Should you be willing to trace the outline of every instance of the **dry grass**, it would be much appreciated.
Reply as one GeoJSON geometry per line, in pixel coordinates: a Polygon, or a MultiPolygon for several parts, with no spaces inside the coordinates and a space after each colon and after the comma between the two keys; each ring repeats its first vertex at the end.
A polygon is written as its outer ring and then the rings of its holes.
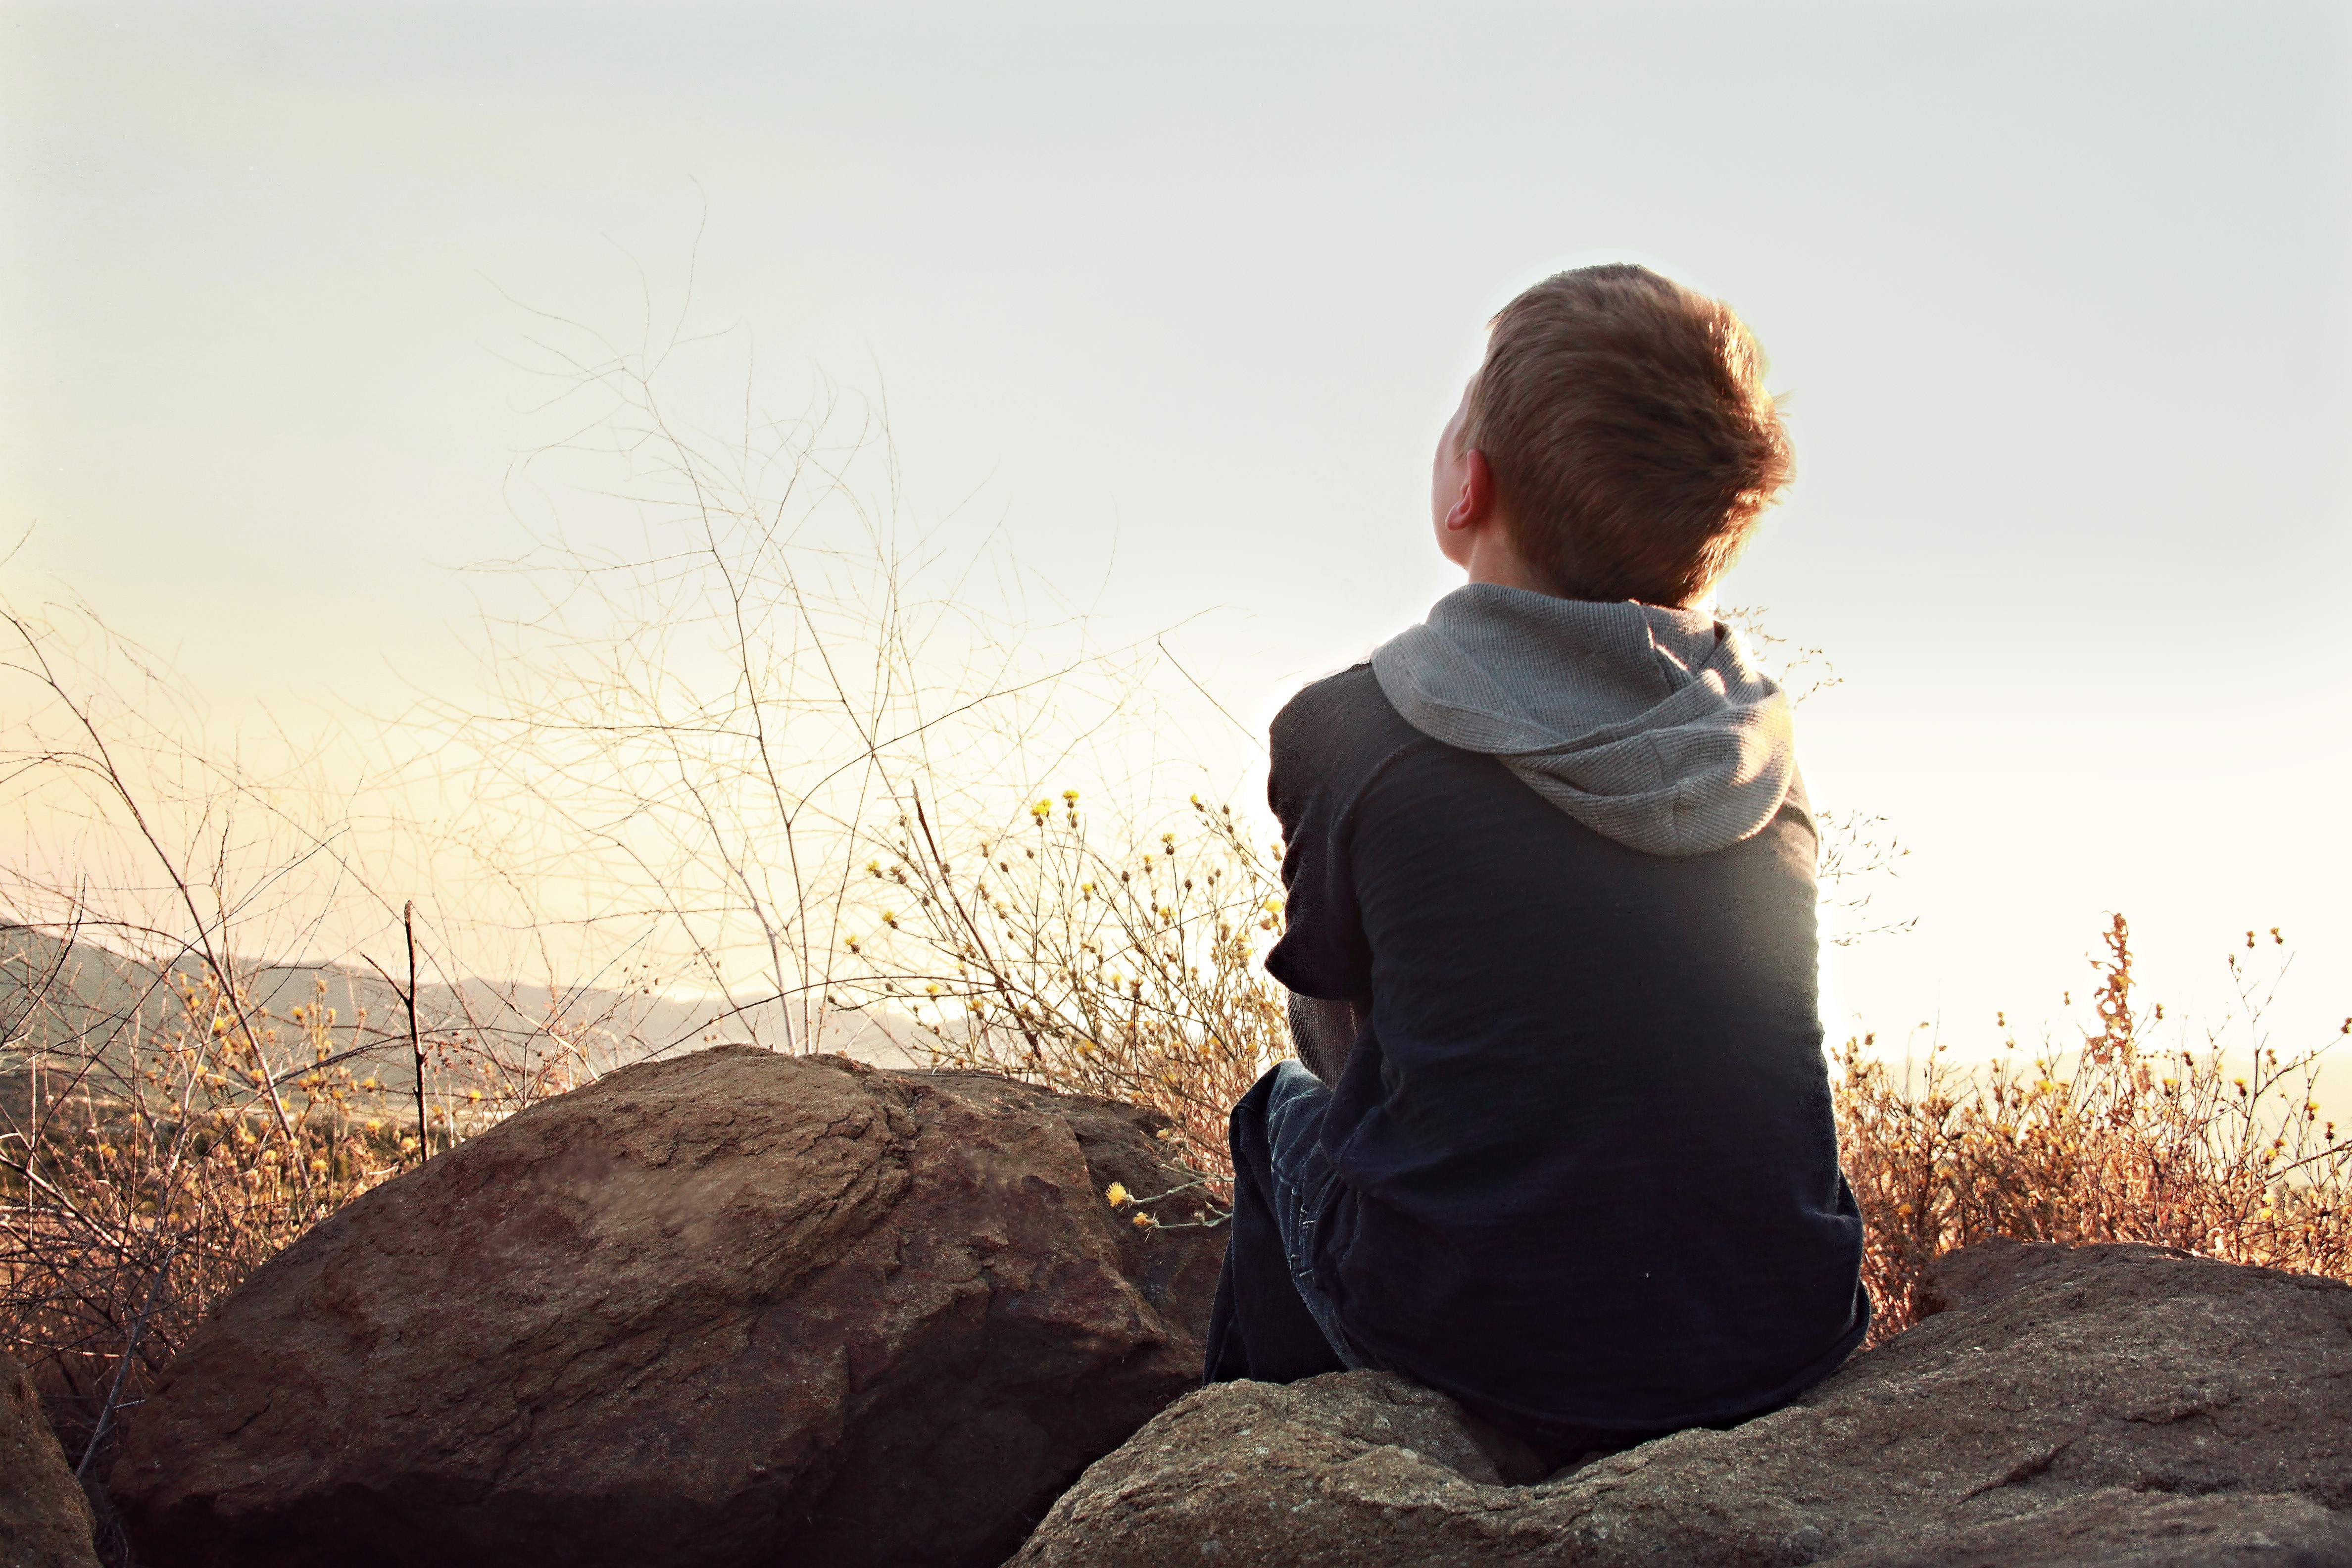
{"type": "Polygon", "coordinates": [[[2106,933],[2093,999],[2096,1026],[2074,1050],[2043,1049],[2027,1059],[2011,1035],[1998,1058],[1977,1069],[1956,1068],[1938,1047],[1910,1072],[1875,1053],[1870,1036],[1845,1044],[1836,1091],[1843,1157],[1868,1228],[1864,1276],[1882,1311],[1874,1336],[1883,1340],[1916,1321],[1925,1266],[1940,1253],[1994,1237],[2057,1243],[2147,1242],[2248,1264],[2352,1279],[2352,1152],[2315,1098],[2315,1079],[2326,1044],[2284,1057],[2265,1040],[2261,1021],[2284,964],[2258,979],[2250,958],[2230,955],[2241,1005],[2233,1018],[2205,1033],[2200,1051],[2178,1031],[2173,1044],[2153,1039],[2163,1008],[2139,1013],[2126,921],[2117,914],[2106,933]]]}
{"type": "MultiPolygon", "coordinates": [[[[337,1016],[323,993],[277,1018],[204,973],[181,980],[125,1051],[53,1052],[31,1060],[0,1139],[0,1332],[46,1386],[72,1458],[103,1460],[114,1411],[131,1407],[215,1300],[330,1211],[417,1161],[419,1099],[382,1083],[368,1065],[404,1041],[398,1029],[337,1016]]],[[[2234,954],[2242,1010],[2199,1047],[2151,1038],[2162,1014],[2137,1009],[2127,928],[2118,916],[2107,932],[2093,1000],[2097,1027],[2076,1049],[2024,1055],[2012,1038],[1990,1064],[1961,1069],[1938,1049],[1906,1070],[1864,1037],[1838,1053],[1836,1094],[1843,1153],[1869,1230],[1865,1268],[1885,1337],[1914,1321],[1924,1266],[1941,1252],[1995,1236],[2058,1242],[2145,1241],[2248,1263],[2352,1278],[2351,1150],[2313,1097],[2318,1049],[2284,1056],[2255,1042],[2271,988],[2234,954]]],[[[950,855],[915,809],[863,875],[886,891],[870,931],[843,942],[863,971],[832,1003],[910,1016],[935,1061],[1156,1106],[1174,1116],[1185,1161],[1222,1186],[1227,1109],[1266,1064],[1287,1052],[1279,994],[1258,963],[1281,926],[1275,868],[1227,809],[1199,805],[1144,847],[1097,848],[1075,793],[1035,802],[1026,826],[950,855]]],[[[494,1054],[446,1029],[427,1036],[430,1144],[467,1134],[585,1074],[584,1064],[551,1049],[524,1083],[494,1054]]]]}
{"type": "Polygon", "coordinates": [[[1276,870],[1228,807],[1212,809],[1196,797],[1172,827],[1108,851],[1092,841],[1078,791],[1037,799],[1025,812],[1027,826],[971,841],[967,854],[950,854],[918,804],[866,868],[866,877],[902,896],[881,906],[869,932],[843,942],[870,971],[849,994],[864,1003],[911,1013],[935,1062],[1007,1073],[1058,1089],[1150,1104],[1174,1117],[1187,1162],[1218,1188],[1231,1176],[1225,1130],[1231,1107],[1272,1061],[1289,1053],[1283,994],[1258,962],[1280,927],[1282,902],[1276,870]]]}
{"type": "Polygon", "coordinates": [[[386,1086],[374,1064],[408,1052],[405,1033],[372,1030],[364,1015],[339,1018],[320,982],[311,999],[278,1016],[206,971],[158,987],[139,1019],[103,1040],[22,1052],[0,1122],[0,1339],[34,1373],[70,1458],[88,1475],[105,1475],[120,1412],[133,1408],[215,1301],[336,1207],[526,1101],[572,1086],[578,1067],[559,1049],[541,1052],[527,1083],[462,1032],[437,1030],[424,1037],[425,1092],[386,1086]]]}
{"type": "Polygon", "coordinates": [[[124,1044],[120,1057],[38,1054],[28,1060],[15,1124],[1,1135],[0,1302],[12,1352],[33,1367],[77,1460],[92,1446],[114,1405],[134,1399],[179,1347],[210,1302],[326,1214],[412,1159],[416,1139],[399,1135],[379,1086],[335,1062],[329,1011],[298,1006],[283,1022],[234,1000],[212,982],[191,984],[163,1003],[173,1016],[124,1044]],[[308,1062],[292,1072],[276,1071],[289,1028],[308,1062]]]}
{"type": "MultiPolygon", "coordinates": [[[[1213,937],[1209,901],[1187,887],[1090,902],[1079,892],[1060,933],[1121,958],[1145,984],[1074,1003],[1055,991],[1048,917],[1069,885],[1000,875],[984,898],[929,837],[975,848],[1011,781],[1072,778],[1125,799],[1139,771],[1168,788],[1167,749],[1190,750],[1152,679],[1173,658],[1153,640],[1101,649],[1081,615],[1035,607],[1039,584],[940,552],[899,517],[884,444],[814,423],[753,421],[738,437],[704,439],[674,429],[626,359],[595,353],[583,379],[616,397],[602,493],[642,519],[644,554],[589,555],[555,543],[516,563],[520,611],[486,627],[482,689],[384,718],[373,742],[335,733],[259,747],[206,727],[204,697],[78,605],[0,609],[0,809],[16,833],[0,850],[0,932],[67,952],[79,942],[138,974],[136,1004],[45,1007],[37,974],[0,988],[0,1342],[28,1363],[93,1486],[111,1462],[106,1429],[135,1405],[213,1303],[322,1216],[436,1147],[596,1069],[721,1038],[818,1049],[856,1028],[836,1007],[917,1014],[934,977],[990,976],[953,1031],[930,1035],[940,1058],[1167,1105],[1199,1150],[1222,1152],[1223,1101],[1248,1082],[1280,1027],[1247,940],[1213,937]],[[442,1020],[424,1019],[415,1091],[405,1022],[318,1008],[270,1016],[271,975],[318,963],[414,1000],[420,984],[410,902],[436,913],[424,956],[442,1020]],[[940,920],[882,972],[852,945],[901,890],[865,868],[877,856],[936,891],[940,920]],[[1005,1042],[1025,1029],[1039,1048],[1025,1058],[1005,1042]],[[1017,909],[1038,916],[1025,935],[1002,917],[1017,909]]],[[[1246,856],[1239,834],[1186,833],[1180,852],[1246,856]]]]}

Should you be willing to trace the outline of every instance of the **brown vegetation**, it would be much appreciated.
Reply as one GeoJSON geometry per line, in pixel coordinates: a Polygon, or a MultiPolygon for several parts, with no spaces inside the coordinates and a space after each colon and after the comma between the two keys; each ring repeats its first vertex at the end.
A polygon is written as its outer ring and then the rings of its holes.
{"type": "Polygon", "coordinates": [[[477,1039],[446,1029],[422,1038],[424,1075],[398,1091],[379,1078],[385,1041],[362,1014],[339,1020],[322,981],[282,1018],[207,971],[159,985],[140,1019],[100,1040],[10,1051],[0,1125],[0,1335],[41,1386],[68,1451],[84,1473],[105,1473],[117,1413],[136,1402],[216,1300],[319,1220],[372,1186],[537,1097],[562,1091],[579,1079],[578,1063],[548,1050],[523,1077],[477,1039]]]}
{"type": "Polygon", "coordinates": [[[1229,805],[1213,810],[1194,796],[1189,813],[1144,848],[1102,849],[1089,839],[1077,790],[1030,805],[1030,827],[973,842],[969,858],[950,855],[919,809],[899,821],[891,858],[869,861],[867,877],[903,893],[903,908],[883,907],[870,933],[844,942],[871,970],[853,992],[866,1004],[910,1012],[934,1060],[1005,1073],[1064,1090],[1148,1104],[1174,1117],[1189,1159],[1215,1185],[1230,1175],[1224,1132],[1230,1109],[1264,1068],[1289,1051],[1281,993],[1257,962],[1279,926],[1282,900],[1271,858],[1253,847],[1229,805]]]}
{"type": "Polygon", "coordinates": [[[2283,1056],[2266,1043],[2260,1022],[2272,993],[2238,953],[2228,960],[2241,999],[2234,1028],[2209,1031],[2201,1049],[2149,1037],[2164,1010],[2139,1011],[2126,920],[2112,916],[2093,997],[2095,1026],[2072,1051],[2047,1047],[2025,1060],[2012,1034],[1990,1065],[1956,1068],[1939,1045],[1912,1072],[1876,1051],[1871,1036],[1844,1044],[1836,1089],[1843,1159],[1866,1223],[1865,1277],[1880,1311],[1874,1338],[1884,1340],[1916,1320],[1927,1264],[1939,1254],[1995,1237],[2068,1244],[2121,1241],[2158,1244],[2235,1262],[2352,1279],[2352,1152],[2315,1097],[2323,1046],[2283,1056]]]}

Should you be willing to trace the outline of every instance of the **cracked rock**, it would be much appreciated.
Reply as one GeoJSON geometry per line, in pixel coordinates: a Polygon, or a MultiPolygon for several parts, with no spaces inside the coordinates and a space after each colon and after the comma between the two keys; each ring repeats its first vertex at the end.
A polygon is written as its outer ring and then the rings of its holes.
{"type": "Polygon", "coordinates": [[[45,1414],[38,1396],[22,1367],[11,1357],[0,1352],[0,1568],[97,1568],[90,1509],[45,1414]]]}
{"type": "MultiPolygon", "coordinates": [[[[1223,1230],[1138,1230],[1101,1197],[1112,1181],[1146,1194],[1178,1186],[1151,1112],[966,1073],[880,1072],[846,1059],[725,1047],[623,1070],[528,1110],[350,1205],[256,1273],[198,1332],[135,1417],[110,1489],[152,1568],[658,1563],[667,1568],[893,1564],[985,1568],[1011,1552],[1062,1488],[1196,1380],[1223,1230]]],[[[1157,1205],[1164,1220],[1196,1214],[1187,1194],[1157,1205]]]]}
{"type": "Polygon", "coordinates": [[[1220,1564],[1290,1568],[1559,1568],[1671,1563],[1679,1568],[1773,1568],[1822,1561],[1857,1568],[2058,1568],[2259,1563],[2303,1568],[2352,1563],[2352,1289],[2334,1280],[2243,1268],[2137,1245],[2066,1248],[1998,1242],[1951,1256],[1937,1268],[1942,1312],[1847,1365],[1791,1406],[1728,1431],[1686,1430],[1529,1486],[1507,1486],[1452,1401],[1386,1373],[1338,1373],[1284,1387],[1239,1382],[1196,1392],[1171,1406],[1065,1494],[1015,1561],[1023,1568],[1196,1568],[1212,1541],[1220,1564]]]}

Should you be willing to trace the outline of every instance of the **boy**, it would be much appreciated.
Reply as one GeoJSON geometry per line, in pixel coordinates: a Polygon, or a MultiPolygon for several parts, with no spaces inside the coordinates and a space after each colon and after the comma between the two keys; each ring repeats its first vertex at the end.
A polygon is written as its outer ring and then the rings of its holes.
{"type": "Polygon", "coordinates": [[[1272,724],[1269,797],[1286,836],[1287,927],[1266,966],[1290,991],[1301,1056],[1265,1077],[1234,1110],[1234,1216],[1209,1345],[1207,1378],[1284,1381],[1349,1368],[1388,1368],[1444,1391],[1553,1466],[1687,1426],[1728,1425],[1779,1406],[1839,1365],[1868,1327],[1858,1213],[1839,1169],[1816,995],[1815,834],[1795,771],[1788,702],[1701,604],[1792,473],[1789,447],[1751,337],[1728,308],[1633,265],[1567,271],[1527,290],[1493,321],[1487,356],[1438,442],[1432,498],[1438,546],[1469,580],[1365,664],[1301,691],[1272,724]]]}

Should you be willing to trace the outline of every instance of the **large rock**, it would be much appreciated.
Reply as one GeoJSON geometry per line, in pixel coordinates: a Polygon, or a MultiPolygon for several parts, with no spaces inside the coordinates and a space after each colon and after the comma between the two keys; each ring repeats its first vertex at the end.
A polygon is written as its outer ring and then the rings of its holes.
{"type": "Polygon", "coordinates": [[[2040,1511],[1899,1545],[1867,1548],[1834,1557],[1834,1568],[2212,1568],[2241,1563],[2250,1568],[2338,1568],[2352,1561],[2352,1521],[2298,1495],[2228,1493],[2179,1497],[2115,1489],[2063,1500],[2040,1511]]]}
{"type": "Polygon", "coordinates": [[[2352,1565],[2352,1289],[2333,1280],[2242,1268],[2144,1247],[2042,1247],[1997,1242],[1948,1259],[1935,1281],[1946,1310],[1847,1365],[1795,1405],[1729,1431],[1687,1430],[1527,1487],[1501,1484],[1513,1456],[1475,1436],[1449,1399],[1383,1373],[1338,1373],[1284,1387],[1241,1382],[1199,1391],[1174,1405],[1065,1494],[1015,1561],[1024,1568],[1292,1568],[1672,1564],[1678,1568],[1766,1568],[1832,1560],[1848,1568],[2257,1563],[2352,1565]]]}
{"type": "MultiPolygon", "coordinates": [[[[254,1275],[177,1357],[133,1423],[110,1487],[143,1557],[158,1568],[510,1564],[981,1565],[1001,1562],[1069,1480],[1197,1379],[1222,1229],[1139,1230],[1103,1201],[1112,1181],[1148,1196],[1179,1185],[1155,1113],[971,1074],[879,1072],[845,1059],[725,1047],[633,1068],[527,1111],[349,1205],[254,1275]]],[[[1198,1214],[1189,1194],[1158,1206],[1169,1220],[1198,1214]]]]}
{"type": "Polygon", "coordinates": [[[24,1370],[13,1358],[0,1352],[0,1568],[97,1568],[91,1511],[24,1370]]]}

